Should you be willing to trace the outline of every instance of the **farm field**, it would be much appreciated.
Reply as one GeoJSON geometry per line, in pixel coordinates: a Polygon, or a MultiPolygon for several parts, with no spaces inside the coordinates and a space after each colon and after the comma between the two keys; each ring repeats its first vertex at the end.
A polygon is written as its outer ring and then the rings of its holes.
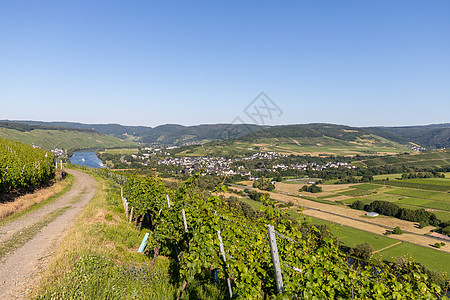
{"type": "Polygon", "coordinates": [[[395,261],[397,257],[412,257],[415,261],[420,263],[424,265],[430,269],[439,272],[445,272],[450,275],[450,264],[445,262],[450,262],[450,254],[442,251],[427,248],[404,242],[394,246],[378,253],[378,256],[380,256],[385,260],[391,261],[395,261]]]}
{"type": "Polygon", "coordinates": [[[134,154],[138,153],[139,149],[137,148],[121,148],[119,149],[104,149],[106,150],[101,153],[116,154],[123,154],[125,155],[134,154]]]}
{"type": "Polygon", "coordinates": [[[369,167],[372,166],[378,166],[382,165],[393,166],[405,166],[428,167],[435,167],[450,166],[450,149],[446,149],[444,150],[437,150],[426,152],[410,154],[405,154],[397,156],[390,156],[374,158],[362,161],[363,164],[369,167]]]}
{"type": "MultiPolygon", "coordinates": [[[[313,197],[300,197],[278,192],[269,192],[269,194],[272,199],[284,202],[293,202],[303,207],[303,213],[306,215],[316,217],[327,220],[332,220],[333,222],[356,228],[366,230],[378,234],[384,234],[388,228],[393,228],[397,226],[407,231],[419,234],[427,234],[433,227],[418,228],[415,223],[398,219],[391,217],[381,216],[374,219],[365,216],[365,212],[351,209],[343,205],[337,205],[333,203],[334,198],[329,199],[330,203],[325,203],[325,201],[319,199],[315,202],[313,197]]],[[[430,245],[424,240],[418,240],[417,242],[426,246],[430,245]]],[[[243,187],[232,187],[233,189],[242,190],[245,188],[243,187]]],[[[450,247],[445,246],[446,249],[450,250],[450,247]]]]}
{"type": "Polygon", "coordinates": [[[439,192],[433,191],[429,191],[414,189],[400,188],[402,189],[396,189],[387,191],[386,193],[397,195],[412,197],[417,198],[427,199],[441,201],[449,202],[450,204],[450,194],[448,193],[439,192]]]}
{"type": "MultiPolygon", "coordinates": [[[[399,240],[394,239],[384,236],[342,225],[333,223],[329,221],[300,214],[291,210],[289,213],[290,217],[306,219],[312,224],[323,224],[330,225],[331,232],[343,243],[348,246],[352,247],[362,243],[367,242],[373,246],[375,252],[388,247],[393,246],[381,251],[376,254],[377,257],[381,257],[385,260],[394,261],[399,257],[411,256],[416,261],[438,272],[446,272],[450,275],[450,265],[440,263],[443,261],[450,261],[450,254],[445,252],[417,245],[404,242],[398,244],[399,240]]],[[[245,199],[239,199],[250,204],[254,209],[258,209],[262,204],[253,200],[245,199]]]]}

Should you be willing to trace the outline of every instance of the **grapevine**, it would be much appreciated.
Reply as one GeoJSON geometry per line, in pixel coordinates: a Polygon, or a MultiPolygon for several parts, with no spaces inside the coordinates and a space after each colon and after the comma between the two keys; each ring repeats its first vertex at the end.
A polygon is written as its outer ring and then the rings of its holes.
{"type": "Polygon", "coordinates": [[[17,142],[0,138],[0,193],[5,193],[20,189],[30,189],[46,183],[54,177],[54,156],[52,153],[17,142]]]}
{"type": "Polygon", "coordinates": [[[120,178],[123,188],[123,195],[135,212],[135,220],[147,217],[151,219],[151,230],[148,249],[156,256],[161,249],[175,260],[178,266],[180,278],[186,282],[198,279],[201,275],[214,273],[223,282],[230,278],[234,298],[251,299],[277,298],[318,299],[403,299],[407,298],[422,299],[434,299],[441,294],[441,288],[428,280],[428,276],[420,271],[413,262],[400,266],[377,262],[350,265],[347,260],[347,254],[342,251],[336,238],[329,236],[322,236],[316,227],[292,220],[269,199],[263,199],[264,204],[258,217],[253,219],[246,218],[241,212],[231,207],[219,196],[220,186],[212,193],[199,190],[195,182],[201,173],[195,174],[176,190],[172,190],[164,186],[163,182],[155,176],[120,175],[113,173],[109,177],[114,179],[120,178]],[[267,225],[275,226],[284,287],[284,292],[279,295],[275,286],[274,273],[267,236],[267,225]],[[219,230],[222,239],[226,257],[226,263],[220,254],[219,230]],[[184,226],[182,214],[184,208],[186,218],[187,230],[184,226]],[[170,204],[165,196],[169,196],[170,204]]]}

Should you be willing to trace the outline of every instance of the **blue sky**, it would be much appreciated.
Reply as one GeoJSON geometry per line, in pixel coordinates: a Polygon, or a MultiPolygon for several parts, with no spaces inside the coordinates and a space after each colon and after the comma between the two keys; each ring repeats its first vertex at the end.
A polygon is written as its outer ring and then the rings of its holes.
{"type": "Polygon", "coordinates": [[[0,1],[0,119],[23,119],[154,126],[169,123],[188,125],[211,123],[230,123],[238,116],[243,122],[252,122],[243,110],[263,90],[283,112],[265,123],[272,124],[285,124],[323,122],[361,126],[384,125],[411,125],[450,122],[450,1],[386,1],[201,1],[44,1],[0,1]]]}

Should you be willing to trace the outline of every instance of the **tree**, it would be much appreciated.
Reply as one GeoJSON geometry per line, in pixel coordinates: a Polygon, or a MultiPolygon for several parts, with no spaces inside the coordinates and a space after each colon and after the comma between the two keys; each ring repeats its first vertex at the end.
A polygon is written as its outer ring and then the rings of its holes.
{"type": "Polygon", "coordinates": [[[370,244],[366,242],[365,243],[359,244],[350,250],[350,254],[367,261],[368,260],[372,257],[372,252],[373,254],[374,249],[371,244],[370,244]]]}
{"type": "Polygon", "coordinates": [[[353,209],[362,210],[364,210],[364,203],[362,201],[358,200],[354,202],[349,206],[353,209]]]}
{"type": "Polygon", "coordinates": [[[398,235],[403,234],[403,232],[399,226],[396,226],[393,231],[394,234],[398,235]]]}
{"type": "Polygon", "coordinates": [[[318,193],[322,192],[322,188],[316,185],[317,184],[313,184],[310,186],[304,185],[300,190],[299,188],[299,192],[305,191],[306,192],[314,193],[318,193]]]}

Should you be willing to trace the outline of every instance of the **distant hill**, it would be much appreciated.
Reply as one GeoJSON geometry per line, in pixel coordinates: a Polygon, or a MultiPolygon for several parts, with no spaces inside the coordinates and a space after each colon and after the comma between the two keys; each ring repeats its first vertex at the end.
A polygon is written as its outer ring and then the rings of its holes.
{"type": "Polygon", "coordinates": [[[310,124],[284,125],[270,127],[247,135],[238,139],[244,141],[254,141],[263,138],[291,138],[302,137],[306,138],[321,137],[325,136],[347,141],[354,141],[364,135],[370,134],[369,132],[363,129],[349,126],[321,123],[314,123],[310,124]]]}
{"type": "Polygon", "coordinates": [[[9,139],[32,145],[35,145],[47,150],[51,150],[55,148],[63,148],[66,150],[70,150],[95,148],[136,147],[138,144],[134,142],[121,140],[115,137],[103,134],[89,129],[85,129],[58,127],[24,124],[8,122],[0,122],[0,137],[9,139]]]}
{"type": "Polygon", "coordinates": [[[71,122],[11,121],[7,121],[9,127],[19,124],[33,126],[55,127],[68,129],[89,130],[116,137],[125,140],[131,140],[149,144],[153,143],[171,145],[178,145],[219,140],[228,140],[237,139],[241,141],[253,141],[263,138],[314,138],[327,137],[348,142],[355,141],[365,136],[373,135],[395,143],[406,145],[415,144],[430,149],[450,147],[450,124],[442,124],[418,126],[390,127],[358,127],[321,123],[272,126],[260,126],[253,124],[215,124],[188,126],[173,124],[166,124],[155,127],[137,126],[126,126],[118,124],[87,124],[71,122]]]}
{"type": "Polygon", "coordinates": [[[118,124],[87,124],[72,122],[53,122],[31,121],[12,121],[6,120],[0,122],[5,123],[15,123],[34,126],[55,127],[69,129],[69,128],[73,129],[88,130],[95,131],[100,133],[117,137],[123,139],[127,139],[127,135],[134,135],[138,137],[146,134],[152,130],[152,127],[138,126],[125,126],[118,124]]]}
{"type": "Polygon", "coordinates": [[[208,125],[186,126],[171,124],[166,125],[162,125],[154,128],[147,134],[141,137],[140,141],[144,143],[180,144],[200,142],[216,140],[224,140],[237,138],[258,130],[262,127],[256,125],[248,124],[216,124],[208,125]]]}
{"type": "Polygon", "coordinates": [[[415,143],[428,149],[446,148],[450,147],[450,123],[438,124],[419,126],[390,127],[369,127],[365,129],[378,135],[397,142],[403,143],[407,141],[415,143]]]}
{"type": "Polygon", "coordinates": [[[127,126],[116,124],[86,124],[70,122],[52,122],[30,121],[9,121],[5,121],[13,124],[15,123],[34,126],[52,126],[77,129],[92,130],[122,139],[129,139],[149,144],[156,143],[170,145],[174,144],[177,145],[215,140],[232,139],[239,137],[260,129],[260,126],[252,124],[217,124],[205,125],[187,126],[172,124],[161,125],[154,128],[142,126],[127,126]]]}

